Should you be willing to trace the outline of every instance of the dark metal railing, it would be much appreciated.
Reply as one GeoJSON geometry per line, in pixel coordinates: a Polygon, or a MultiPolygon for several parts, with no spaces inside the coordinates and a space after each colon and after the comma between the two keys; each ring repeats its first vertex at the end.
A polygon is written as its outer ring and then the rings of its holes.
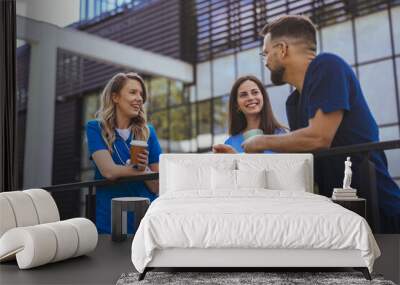
{"type": "MultiPolygon", "coordinates": [[[[381,231],[377,189],[376,184],[376,176],[375,165],[370,159],[370,153],[374,151],[380,151],[394,149],[400,149],[400,140],[393,140],[382,142],[360,144],[342,147],[337,147],[319,151],[313,153],[315,159],[337,156],[338,155],[347,155],[358,154],[362,156],[362,160],[359,171],[365,178],[360,180],[360,189],[358,189],[359,196],[367,199],[367,219],[374,233],[378,233],[381,231]]],[[[98,180],[64,184],[42,187],[50,192],[69,191],[79,191],[84,188],[88,188],[88,194],[86,197],[86,216],[92,220],[95,221],[94,211],[95,195],[94,193],[95,187],[111,185],[116,185],[120,183],[138,181],[155,180],[159,178],[159,173],[150,173],[116,180],[112,181],[103,179],[104,180],[98,180]]]]}
{"type": "Polygon", "coordinates": [[[348,146],[337,147],[329,149],[319,151],[314,153],[314,156],[318,158],[323,157],[338,155],[348,154],[355,153],[361,153],[368,152],[376,150],[385,150],[396,149],[400,148],[400,140],[392,140],[390,141],[380,142],[359,144],[348,146]]]}
{"type": "Polygon", "coordinates": [[[95,222],[95,196],[94,192],[96,187],[103,186],[117,185],[121,183],[128,182],[133,182],[153,180],[157,180],[159,177],[159,172],[154,172],[119,179],[115,180],[107,180],[105,179],[72,183],[55,185],[43,187],[42,188],[52,193],[63,191],[80,191],[85,188],[88,188],[88,193],[86,196],[86,216],[94,222],[95,222]]]}

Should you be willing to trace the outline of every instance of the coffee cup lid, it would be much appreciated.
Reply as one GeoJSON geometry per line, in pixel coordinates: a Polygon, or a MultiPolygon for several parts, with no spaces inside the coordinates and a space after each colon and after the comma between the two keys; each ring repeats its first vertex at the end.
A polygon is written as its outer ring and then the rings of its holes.
{"type": "Polygon", "coordinates": [[[243,136],[245,140],[249,138],[257,135],[261,135],[263,134],[263,130],[259,129],[251,129],[243,133],[243,136]]]}
{"type": "Polygon", "coordinates": [[[140,140],[132,140],[130,144],[131,146],[135,145],[136,146],[147,147],[148,145],[146,141],[140,140]]]}

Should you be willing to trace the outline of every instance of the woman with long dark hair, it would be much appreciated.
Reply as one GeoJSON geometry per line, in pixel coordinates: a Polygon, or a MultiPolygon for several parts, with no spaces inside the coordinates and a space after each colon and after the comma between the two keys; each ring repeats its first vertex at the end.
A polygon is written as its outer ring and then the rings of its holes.
{"type": "MultiPolygon", "coordinates": [[[[216,153],[229,153],[244,152],[241,146],[244,140],[243,134],[247,131],[256,130],[261,134],[278,134],[286,132],[286,128],[278,122],[273,113],[270,101],[266,91],[261,81],[256,77],[248,74],[237,79],[233,85],[231,90],[229,104],[229,132],[230,136],[225,142],[225,144],[218,144],[213,146],[213,151],[216,153]]],[[[265,151],[266,154],[271,151],[265,151]]]]}

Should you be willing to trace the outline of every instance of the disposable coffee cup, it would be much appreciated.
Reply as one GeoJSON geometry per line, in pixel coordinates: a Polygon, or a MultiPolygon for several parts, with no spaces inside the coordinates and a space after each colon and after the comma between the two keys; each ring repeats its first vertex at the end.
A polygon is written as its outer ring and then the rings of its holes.
{"type": "Polygon", "coordinates": [[[254,136],[261,135],[263,135],[263,130],[259,129],[253,129],[249,130],[243,133],[244,140],[246,140],[254,136]]]}
{"type": "Polygon", "coordinates": [[[138,158],[138,154],[144,152],[148,146],[147,142],[146,141],[138,140],[132,140],[130,144],[130,147],[131,163],[134,164],[134,165],[139,163],[138,158]]]}

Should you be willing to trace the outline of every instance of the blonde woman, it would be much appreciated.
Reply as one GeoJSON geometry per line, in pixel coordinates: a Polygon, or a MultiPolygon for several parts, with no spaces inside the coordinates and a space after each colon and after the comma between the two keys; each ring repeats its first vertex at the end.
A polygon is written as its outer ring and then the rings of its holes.
{"type": "MultiPolygon", "coordinates": [[[[96,120],[89,121],[86,126],[86,132],[90,159],[94,161],[95,167],[95,179],[105,179],[114,180],[118,178],[137,175],[152,171],[158,172],[159,156],[162,152],[154,128],[147,123],[143,107],[147,97],[147,92],[142,78],[137,73],[118,73],[108,82],[101,95],[100,101],[100,108],[96,115],[96,120]],[[148,150],[139,155],[139,164],[132,166],[129,161],[130,155],[129,147],[132,139],[147,141],[148,150]]],[[[158,181],[147,181],[145,182],[131,182],[121,183],[115,186],[100,187],[96,188],[96,225],[100,233],[111,233],[111,199],[115,197],[124,197],[131,196],[148,197],[152,202],[158,195],[158,181]]],[[[128,213],[128,232],[132,234],[133,216],[128,213]]]]}

